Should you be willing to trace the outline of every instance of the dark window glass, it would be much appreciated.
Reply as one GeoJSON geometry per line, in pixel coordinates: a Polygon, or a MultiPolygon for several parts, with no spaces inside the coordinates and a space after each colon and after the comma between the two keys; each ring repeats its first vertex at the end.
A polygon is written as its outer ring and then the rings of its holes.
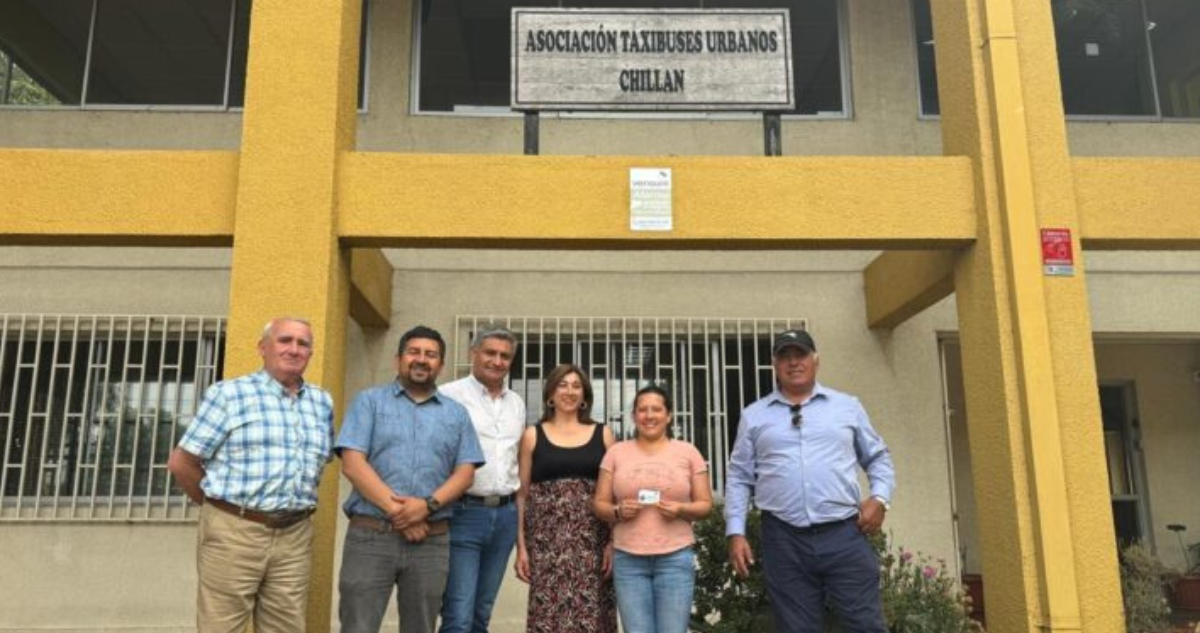
{"type": "Polygon", "coordinates": [[[558,6],[557,0],[437,0],[422,0],[420,19],[420,70],[419,109],[425,111],[452,111],[481,106],[506,107],[510,104],[510,17],[513,6],[558,6]]]}
{"type": "Polygon", "coordinates": [[[252,6],[252,0],[241,0],[236,3],[233,28],[230,70],[228,103],[229,107],[240,107],[244,105],[249,36],[250,14],[252,6]]]}
{"type": "MultiPolygon", "coordinates": [[[[1138,116],[1156,115],[1156,110],[1146,33],[1147,28],[1156,39],[1154,21],[1147,23],[1143,17],[1142,0],[1052,0],[1052,6],[1064,110],[1067,115],[1138,116]]],[[[917,39],[919,80],[921,89],[921,111],[925,114],[937,114],[940,110],[936,92],[936,67],[933,57],[932,25],[928,0],[913,0],[915,35],[917,39]]],[[[1166,37],[1192,46],[1192,54],[1182,53],[1183,66],[1197,67],[1196,47],[1186,35],[1196,31],[1196,26],[1181,27],[1178,35],[1166,37]]],[[[1184,0],[1150,0],[1151,4],[1175,4],[1187,11],[1167,11],[1169,15],[1192,15],[1192,25],[1196,25],[1197,10],[1184,0]]],[[[1200,101],[1200,91],[1194,87],[1193,92],[1200,101]]]]}
{"type": "Polygon", "coordinates": [[[936,62],[934,52],[934,42],[932,22],[930,7],[928,0],[914,0],[913,5],[913,15],[916,38],[920,104],[922,115],[936,115],[940,113],[940,106],[937,85],[936,62]]]}
{"type": "Polygon", "coordinates": [[[361,12],[361,17],[359,51],[359,59],[357,91],[357,108],[364,109],[366,105],[366,73],[368,52],[369,30],[369,14],[371,7],[369,0],[363,0],[361,12]]]}
{"type": "Polygon", "coordinates": [[[796,114],[844,113],[837,0],[562,0],[448,0],[422,0],[420,16],[420,66],[419,107],[420,111],[462,111],[477,107],[507,108],[510,103],[510,15],[513,6],[541,6],[629,8],[790,8],[794,71],[797,96],[796,114]]]}
{"type": "Polygon", "coordinates": [[[61,103],[47,88],[31,76],[4,51],[0,48],[0,104],[9,105],[40,106],[60,105],[61,103]]]}
{"type": "Polygon", "coordinates": [[[87,98],[87,103],[108,104],[130,104],[223,105],[224,99],[232,0],[101,0],[98,4],[87,98]]]}
{"type": "Polygon", "coordinates": [[[1200,117],[1200,4],[1193,0],[1147,0],[1148,24],[1154,63],[1161,114],[1165,117],[1200,117]]]}
{"type": "Polygon", "coordinates": [[[838,26],[838,0],[709,0],[702,3],[707,8],[788,8],[790,13],[793,54],[793,68],[797,108],[790,113],[804,114],[841,113],[845,111],[842,88],[840,33],[838,26]]]}
{"type": "Polygon", "coordinates": [[[1146,28],[1140,0],[1054,0],[1052,4],[1058,52],[1064,108],[1067,114],[1092,115],[1156,115],[1147,47],[1146,28]]]}
{"type": "Polygon", "coordinates": [[[26,105],[79,104],[82,88],[92,4],[89,0],[0,0],[0,79],[0,103],[26,105]]]}

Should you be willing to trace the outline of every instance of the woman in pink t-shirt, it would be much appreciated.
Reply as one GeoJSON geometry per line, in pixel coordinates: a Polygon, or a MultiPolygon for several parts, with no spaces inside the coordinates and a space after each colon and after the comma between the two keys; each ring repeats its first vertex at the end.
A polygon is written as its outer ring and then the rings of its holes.
{"type": "Polygon", "coordinates": [[[617,443],[609,448],[601,464],[593,505],[594,514],[614,525],[614,583],[621,620],[625,633],[687,633],[691,613],[694,583],[694,567],[692,522],[707,516],[713,506],[705,460],[691,443],[670,439],[668,432],[672,415],[670,396],[661,387],[650,385],[638,391],[633,402],[637,438],[617,443]]]}

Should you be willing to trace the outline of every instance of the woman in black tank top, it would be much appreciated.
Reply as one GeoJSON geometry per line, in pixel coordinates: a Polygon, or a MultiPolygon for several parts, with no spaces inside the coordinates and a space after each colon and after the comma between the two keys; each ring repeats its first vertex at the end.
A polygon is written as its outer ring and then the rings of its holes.
{"type": "Polygon", "coordinates": [[[516,571],[519,578],[530,583],[527,629],[530,633],[616,633],[615,599],[611,582],[611,541],[608,525],[595,517],[590,508],[601,461],[607,448],[615,441],[612,432],[589,417],[594,395],[585,373],[574,365],[559,365],[546,378],[543,393],[548,395],[542,418],[535,427],[526,429],[520,445],[518,507],[519,518],[516,571]]]}
{"type": "Polygon", "coordinates": [[[564,447],[551,443],[544,430],[544,423],[539,423],[536,427],[536,442],[532,458],[531,482],[535,484],[556,479],[570,478],[597,479],[599,466],[606,450],[602,425],[593,424],[594,430],[591,437],[587,443],[578,447],[564,447]]]}

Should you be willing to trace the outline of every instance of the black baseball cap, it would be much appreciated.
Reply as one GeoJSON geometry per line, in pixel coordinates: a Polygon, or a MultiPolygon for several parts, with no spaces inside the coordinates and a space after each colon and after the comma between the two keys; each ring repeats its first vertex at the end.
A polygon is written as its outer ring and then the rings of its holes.
{"type": "Polygon", "coordinates": [[[816,346],[814,341],[810,334],[805,330],[794,329],[787,330],[776,335],[772,347],[772,356],[777,356],[784,349],[791,346],[799,347],[807,352],[812,353],[816,351],[816,346]]]}

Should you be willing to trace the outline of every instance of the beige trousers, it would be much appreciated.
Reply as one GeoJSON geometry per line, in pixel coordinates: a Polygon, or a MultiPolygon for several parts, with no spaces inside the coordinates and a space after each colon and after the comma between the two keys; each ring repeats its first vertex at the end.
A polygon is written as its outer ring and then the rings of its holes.
{"type": "Polygon", "coordinates": [[[313,530],[310,518],[285,529],[274,529],[233,515],[206,504],[201,510],[198,532],[197,551],[198,588],[197,621],[198,633],[243,633],[252,615],[257,633],[302,633],[305,629],[313,530]]]}

